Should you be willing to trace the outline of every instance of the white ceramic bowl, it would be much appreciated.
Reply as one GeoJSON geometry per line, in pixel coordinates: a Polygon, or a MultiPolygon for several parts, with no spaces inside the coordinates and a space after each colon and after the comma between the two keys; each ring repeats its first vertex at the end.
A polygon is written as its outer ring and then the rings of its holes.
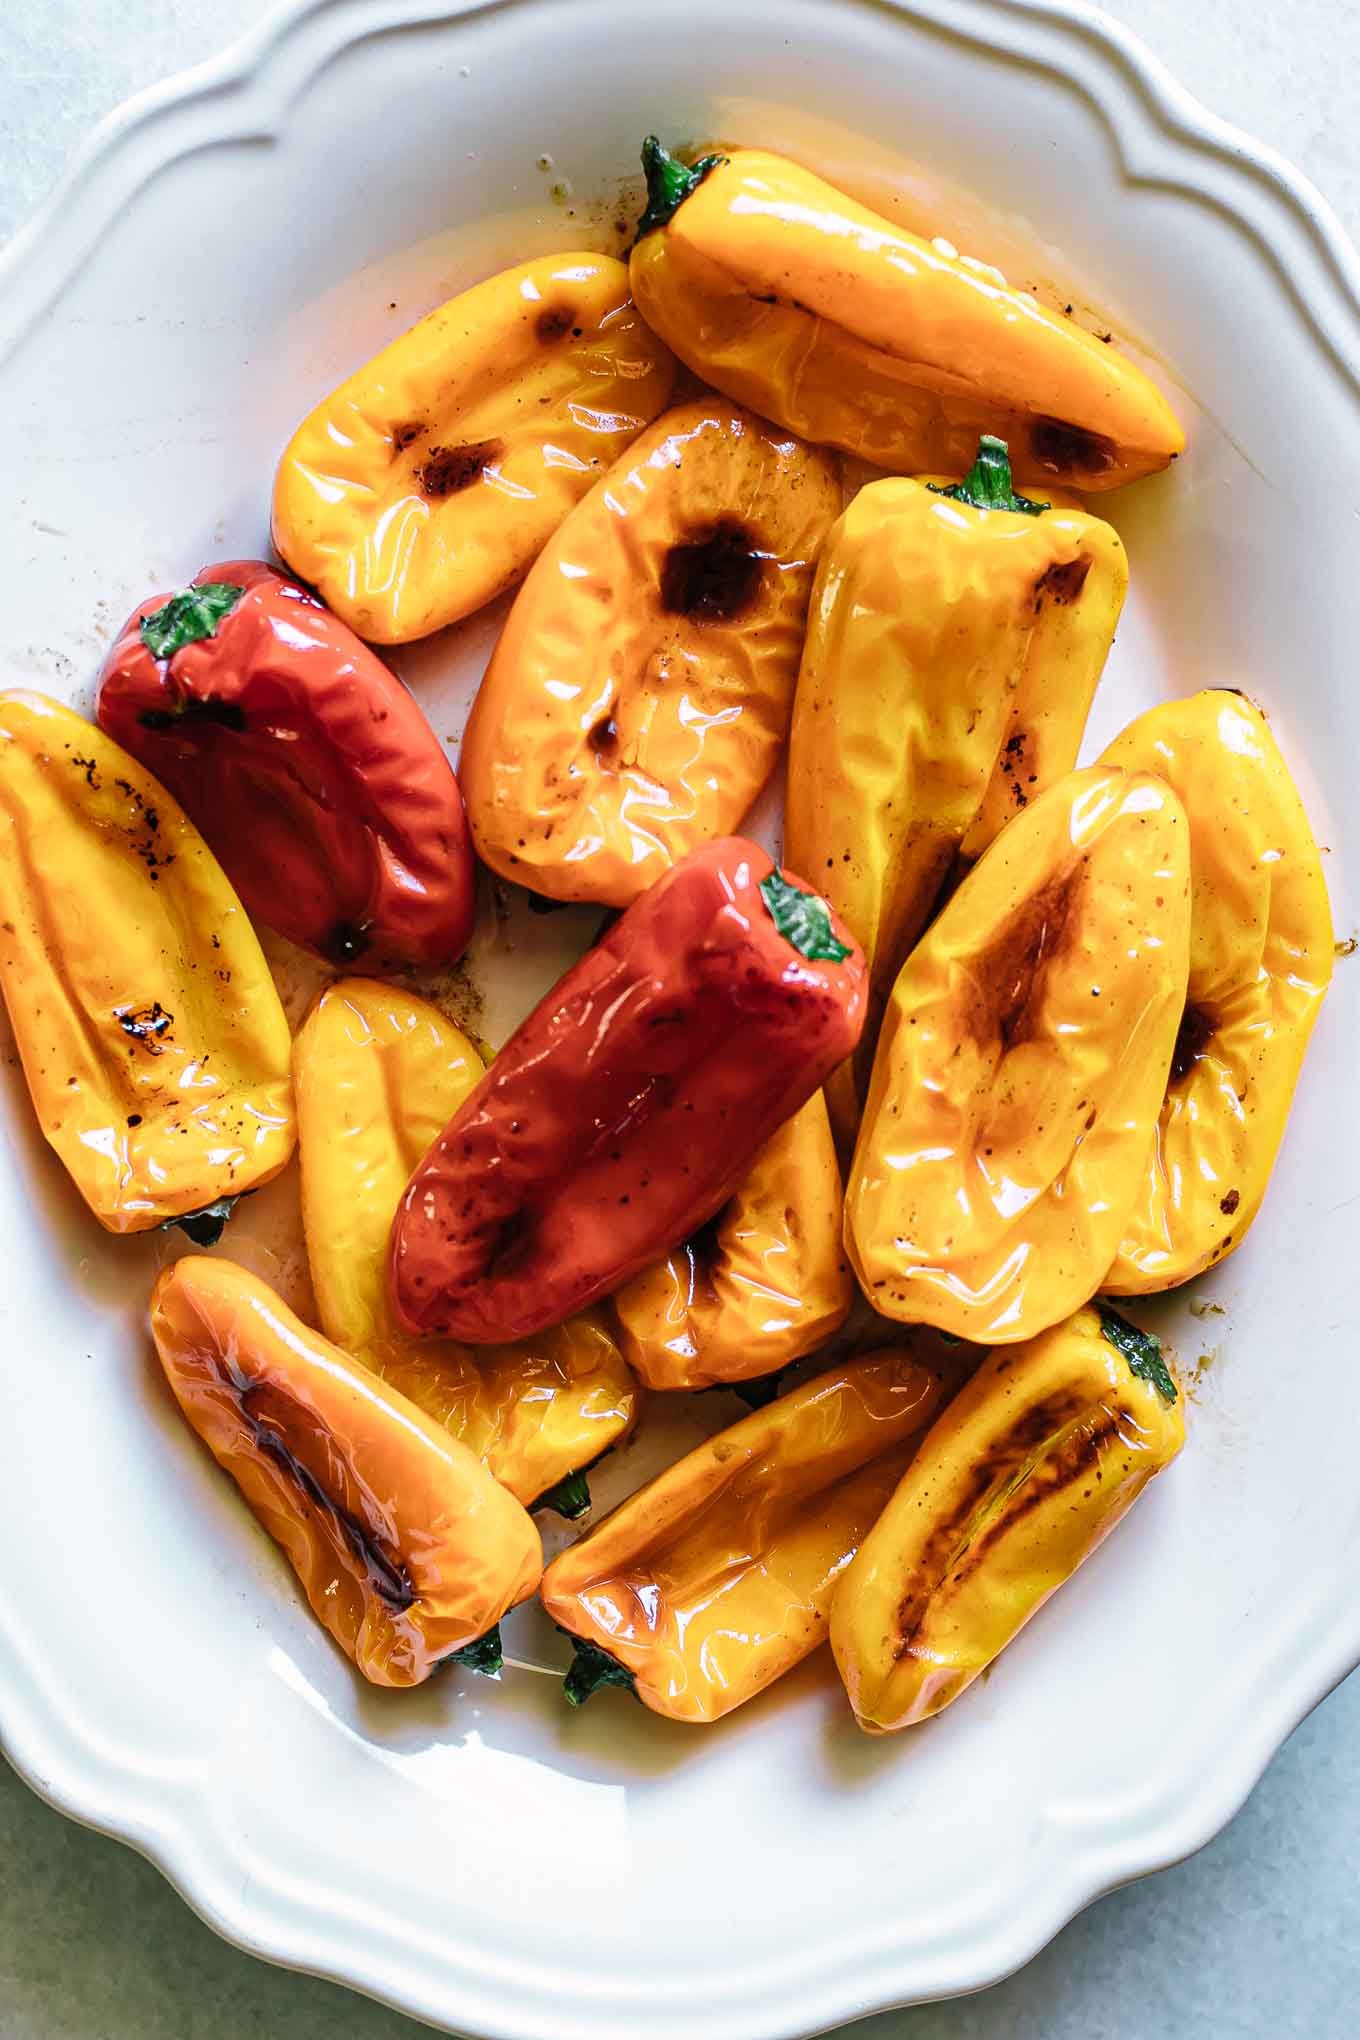
{"type": "MultiPolygon", "coordinates": [[[[1356,1455],[1357,964],[1340,964],[1264,1215],[1230,1264],[1155,1315],[1194,1374],[1191,1447],[1112,1540],[968,1697],[928,1729],[878,1743],[856,1734],[825,1665],[814,1664],[716,1730],[674,1728],[609,1695],[574,1717],[532,1668],[490,1686],[455,1672],[405,1699],[363,1691],[304,1610],[274,1552],[168,1409],[146,1357],[142,1310],[159,1246],[99,1236],[35,1134],[12,1055],[1,1101],[12,1135],[0,1171],[4,1242],[0,1726],[11,1759],[53,1803],[147,1851],[211,1923],[249,1949],[359,1986],[434,2022],[524,2040],[783,2040],[895,2002],[978,1987],[1024,1960],[1090,1897],[1200,1845],[1228,1818],[1298,1717],[1360,1656],[1356,1455]]],[[[1131,553],[1134,591],[1090,735],[1093,747],[1154,696],[1224,681],[1247,686],[1270,711],[1326,845],[1339,933],[1353,930],[1360,574],[1360,300],[1355,259],[1321,201],[1285,166],[1206,116],[1111,23],[1051,0],[694,0],[642,8],[632,0],[315,0],[288,8],[230,57],[142,99],[107,126],[0,269],[0,432],[9,474],[0,542],[0,677],[88,703],[103,644],[137,596],[265,542],[269,476],[289,427],[338,376],[456,285],[542,248],[606,243],[643,131],[784,145],[1144,344],[1187,415],[1192,446],[1174,472],[1108,502],[1131,553]]],[[[399,661],[452,737],[495,618],[399,661]]],[[[299,1287],[287,1183],[257,1200],[228,1246],[299,1287]]],[[[513,1647],[526,1665],[561,1660],[527,1617],[513,1647]]],[[[635,1482],[662,1446],[644,1442],[604,1488],[635,1482]]]]}

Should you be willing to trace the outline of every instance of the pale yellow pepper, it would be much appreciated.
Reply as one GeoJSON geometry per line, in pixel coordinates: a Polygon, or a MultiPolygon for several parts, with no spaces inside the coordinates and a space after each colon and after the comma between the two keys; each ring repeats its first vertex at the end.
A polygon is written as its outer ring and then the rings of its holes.
{"type": "Polygon", "coordinates": [[[1117,350],[987,269],[891,224],[797,164],[765,151],[737,149],[686,169],[650,138],[644,148],[650,199],[631,258],[633,296],[647,321],[703,380],[810,441],[836,446],[890,470],[963,472],[982,432],[1009,440],[1015,473],[1025,483],[1060,482],[1085,490],[1110,488],[1163,468],[1184,446],[1184,434],[1168,403],[1148,377],[1117,350]]]}
{"type": "Polygon", "coordinates": [[[1188,966],[1189,828],[1180,800],[1159,778],[1101,767],[1068,774],[1002,831],[916,947],[898,978],[885,1019],[846,1195],[846,1241],[861,1285],[876,1310],[981,1344],[1021,1342],[1061,1319],[1092,1296],[1113,1258],[1145,1173],[1184,1000],[1188,966]]]}
{"type": "Polygon", "coordinates": [[[690,1389],[770,1375],[820,1346],[843,1324],[851,1308],[855,1288],[841,1238],[842,1185],[823,1093],[817,1092],[763,1147],[728,1205],[702,1233],[682,1244],[664,1261],[626,1283],[612,1298],[624,1352],[634,1370],[655,1389],[690,1389]]]}
{"type": "Polygon", "coordinates": [[[477,284],[432,312],[327,396],[297,429],[280,462],[273,497],[273,537],[281,556],[359,636],[380,643],[405,643],[459,620],[514,586],[567,513],[668,400],[675,366],[667,349],[640,319],[630,300],[627,269],[614,258],[584,252],[542,256],[477,284]]]}
{"type": "Polygon", "coordinates": [[[275,1177],[290,1158],[295,1138],[288,1023],[259,943],[235,891],[200,835],[157,779],[95,726],[42,694],[0,693],[0,982],[39,1125],[96,1218],[110,1233],[136,1233],[176,1219],[203,1244],[217,1238],[233,1199],[275,1177]]]}
{"type": "Polygon", "coordinates": [[[935,1422],[835,1591],[831,1617],[832,1650],[861,1727],[879,1734],[926,1720],[959,1696],[1091,1553],[1184,1443],[1183,1404],[1157,1341],[1098,1304],[1023,1344],[995,1350],[935,1422]]]}
{"type": "MultiPolygon", "coordinates": [[[[392,1221],[413,1169],[484,1071],[473,1045],[430,1003],[387,983],[350,977],[324,990],[296,1038],[295,1065],[300,1131],[303,1217],[314,1291],[324,1331],[479,1455],[501,1483],[525,1504],[543,1498],[626,1436],[636,1419],[642,1396],[601,1313],[585,1313],[518,1345],[474,1350],[446,1339],[415,1341],[398,1328],[387,1291],[387,1254],[392,1221]]],[[[578,1513],[589,1504],[586,1489],[574,1482],[561,1498],[564,1513],[578,1513]]]]}
{"type": "Polygon", "coordinates": [[[1149,1164],[1117,1256],[1100,1285],[1113,1294],[1138,1294],[1183,1284],[1239,1246],[1260,1207],[1282,1138],[1311,1030],[1332,977],[1333,929],[1322,864],[1301,799],[1264,716],[1246,697],[1229,691],[1208,691],[1160,705],[1136,720],[1104,752],[1105,764],[1157,773],[1179,793],[1189,818],[1192,886],[1188,994],[1149,1164]]]}

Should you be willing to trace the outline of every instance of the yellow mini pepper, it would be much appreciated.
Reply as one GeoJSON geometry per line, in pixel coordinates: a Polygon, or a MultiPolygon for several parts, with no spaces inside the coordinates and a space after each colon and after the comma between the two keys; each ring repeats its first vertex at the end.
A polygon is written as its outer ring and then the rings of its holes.
{"type": "Polygon", "coordinates": [[[1145,1173],[1185,995],[1189,918],[1189,828],[1180,800],[1160,779],[1100,766],[1062,778],[1003,830],[917,946],[897,979],[883,1027],[847,1193],[845,1239],[868,1300],[885,1316],[926,1323],[977,1344],[1021,1342],[1066,1316],[1094,1293],[1113,1257],[1145,1173]]]}
{"type": "Polygon", "coordinates": [[[518,1345],[473,1350],[449,1340],[415,1341],[397,1328],[387,1290],[387,1250],[392,1221],[412,1171],[440,1130],[484,1073],[474,1046],[428,1002],[386,983],[351,977],[326,987],[299,1033],[295,1048],[304,1224],[315,1296],[323,1329],[336,1344],[358,1357],[484,1460],[491,1471],[522,1503],[544,1500],[569,1515],[589,1508],[588,1487],[577,1475],[632,1428],[642,1396],[601,1313],[585,1313],[518,1345]]]}
{"type": "Polygon", "coordinates": [[[849,1315],[855,1288],[841,1240],[842,1186],[824,1096],[819,1091],[766,1143],[728,1205],[707,1227],[651,1269],[627,1282],[612,1298],[628,1363],[652,1389],[690,1389],[770,1375],[825,1343],[849,1315]]]}
{"type": "Polygon", "coordinates": [[[894,226],[801,167],[774,154],[742,149],[684,166],[649,136],[643,151],[649,198],[631,259],[632,292],[644,317],[694,371],[727,394],[815,443],[831,444],[893,471],[964,471],[983,432],[1008,440],[1016,474],[1025,482],[1061,481],[1084,490],[1109,488],[1161,469],[1184,447],[1184,434],[1169,405],[1146,375],[1116,350],[987,269],[894,226]]]}
{"type": "Polygon", "coordinates": [[[834,1585],[899,1479],[942,1394],[939,1376],[905,1351],[856,1358],[804,1384],[696,1448],[617,1508],[591,1534],[556,1558],[543,1576],[542,1597],[550,1616],[578,1642],[566,1698],[578,1705],[600,1684],[628,1685],[651,1710],[684,1722],[712,1722],[761,1691],[824,1641],[834,1585]]]}
{"type": "Polygon", "coordinates": [[[1113,638],[1128,581],[1125,549],[1110,526],[1078,509],[1034,502],[1015,494],[1003,442],[984,437],[970,473],[955,486],[902,478],[871,483],[856,496],[827,539],[814,588],[792,722],[784,847],[790,865],[822,889],[864,947],[871,974],[870,1017],[854,1061],[834,1078],[828,1092],[841,1139],[853,1141],[884,1003],[959,851],[975,859],[1008,819],[1075,763],[1089,708],[1113,638]]]}
{"type": "Polygon", "coordinates": [[[406,643],[463,618],[516,584],[563,517],[669,398],[674,369],[671,356],[633,309],[625,265],[595,253],[547,255],[494,276],[445,303],[376,356],[319,404],[294,434],[278,469],[273,500],[273,537],[281,556],[358,635],[378,643],[406,643]]]}
{"type": "Polygon", "coordinates": [[[0,981],[38,1121],[95,1217],[113,1234],[134,1233],[175,1220],[204,1245],[216,1240],[235,1197],[271,1179],[288,1161],[295,1139],[287,1021],[255,933],[220,866],[178,805],[138,762],[82,717],[42,695],[15,691],[0,695],[0,981]]]}
{"type": "Polygon", "coordinates": [[[1206,691],[1146,712],[1106,749],[1103,762],[1121,769],[1155,771],[1181,795],[1190,823],[1192,893],[1187,997],[1149,1164],[1119,1251],[1101,1286],[1114,1294],[1138,1294],[1182,1284],[1232,1252],[1245,1235],[1261,1204],[1283,1134],[1310,1033],[1330,982],[1334,957],[1333,929],[1321,861],[1301,799],[1262,712],[1243,696],[1227,691],[1206,691]]]}
{"type": "Polygon", "coordinates": [[[461,749],[460,779],[478,852],[501,875],[558,899],[625,905],[699,842],[734,831],[767,780],[786,738],[815,562],[843,495],[833,462],[758,419],[711,395],[669,412],[647,431],[564,523],[539,558],[512,608],[477,695],[461,749]]]}
{"type": "Polygon", "coordinates": [[[831,1620],[832,1649],[860,1725],[873,1733],[899,1729],[935,1715],[965,1690],[1121,1519],[1149,1481],[1175,1458],[1185,1440],[1182,1404],[1158,1342],[1098,1303],[1024,1344],[994,1351],[933,1425],[834,1593],[831,1620]]]}

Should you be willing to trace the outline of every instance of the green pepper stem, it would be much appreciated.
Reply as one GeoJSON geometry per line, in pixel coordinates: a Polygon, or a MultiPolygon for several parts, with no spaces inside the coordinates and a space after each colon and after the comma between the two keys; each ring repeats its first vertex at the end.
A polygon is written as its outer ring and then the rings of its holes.
{"type": "Polygon", "coordinates": [[[655,134],[646,136],[642,145],[641,156],[647,187],[647,203],[638,225],[636,241],[640,241],[647,233],[669,221],[677,209],[709,172],[728,159],[716,154],[699,159],[692,167],[687,165],[667,150],[655,134]]]}
{"type": "Polygon", "coordinates": [[[488,1676],[498,1675],[503,1668],[503,1649],[499,1623],[482,1635],[450,1654],[449,1662],[457,1663],[474,1672],[488,1676]]]}
{"type": "Polygon", "coordinates": [[[972,467],[960,482],[946,487],[928,483],[933,492],[980,509],[998,509],[1032,515],[1042,514],[1052,506],[1020,496],[1014,489],[1007,442],[991,434],[983,434],[980,438],[978,452],[972,467]]]}
{"type": "Polygon", "coordinates": [[[1178,1398],[1175,1382],[1166,1364],[1159,1339],[1126,1319],[1102,1298],[1095,1298],[1094,1303],[1105,1339],[1121,1354],[1133,1375],[1149,1383],[1165,1403],[1174,1404],[1178,1398]]]}
{"type": "Polygon", "coordinates": [[[214,1247],[220,1240],[240,1195],[224,1197],[196,1210],[165,1221],[160,1229],[179,1228],[197,1247],[214,1247]]]}
{"type": "Polygon", "coordinates": [[[539,1496],[532,1506],[534,1510],[549,1508],[569,1521],[575,1521],[587,1514],[592,1505],[587,1476],[585,1470],[576,1470],[563,1477],[559,1482],[539,1496]]]}
{"type": "Polygon", "coordinates": [[[636,1696],[636,1677],[601,1647],[590,1641],[563,1630],[573,1645],[573,1661],[565,1676],[563,1689],[566,1700],[572,1707],[580,1707],[600,1688],[610,1686],[624,1687],[636,1696]]]}

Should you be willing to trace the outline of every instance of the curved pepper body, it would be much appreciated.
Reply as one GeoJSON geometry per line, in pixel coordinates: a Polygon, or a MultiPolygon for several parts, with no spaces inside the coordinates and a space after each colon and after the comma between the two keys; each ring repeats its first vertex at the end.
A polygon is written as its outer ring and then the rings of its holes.
{"type": "Polygon", "coordinates": [[[556,898],[626,905],[688,849],[736,828],[768,778],[786,737],[815,560],[841,499],[839,478],[827,457],[714,397],[670,411],[646,432],[564,522],[539,558],[514,604],[477,696],[463,742],[460,769],[478,852],[500,874],[556,898]]]}
{"type": "Polygon", "coordinates": [[[1118,352],[990,271],[893,226],[805,169],[773,154],[742,149],[717,162],[663,224],[642,233],[631,256],[632,289],[642,315],[692,369],[725,393],[813,442],[834,445],[890,470],[963,472],[982,432],[1008,440],[1015,474],[1027,482],[1059,481],[1087,491],[1113,487],[1163,468],[1184,446],[1184,434],[1168,404],[1146,375],[1118,352]]]}
{"type": "Polygon", "coordinates": [[[618,920],[522,1024],[415,1171],[393,1226],[391,1278],[398,1318],[406,1328],[492,1344],[529,1336],[611,1292],[702,1226],[730,1198],[755,1152],[853,1048],[863,1016],[863,959],[816,895],[777,873],[759,846],[731,837],[704,846],[674,866],[618,920]]]}
{"type": "Polygon", "coordinates": [[[1174,1460],[1184,1441],[1183,1406],[1156,1342],[1100,1309],[1085,1309],[1027,1343],[994,1351],[935,1422],[836,1589],[830,1618],[833,1653],[861,1727],[873,1733],[895,1730],[931,1717],[960,1695],[1107,1535],[1152,1478],[1174,1460]]]}
{"type": "Polygon", "coordinates": [[[337,964],[363,957],[369,967],[437,967],[459,956],[471,932],[475,901],[474,863],[458,785],[444,750],[409,692],[372,651],[312,596],[259,561],[231,561],[205,568],[184,596],[150,598],[135,610],[104,666],[97,711],[102,728],[155,772],[196,821],[254,917],[337,964]],[[238,593],[228,609],[167,656],[156,656],[156,622],[203,589],[238,593]]]}
{"type": "Polygon", "coordinates": [[[889,1351],[854,1359],[798,1387],[695,1449],[616,1509],[593,1532],[554,1559],[541,1582],[543,1603],[556,1623],[627,1669],[639,1698],[655,1712],[686,1722],[712,1722],[754,1696],[825,1641],[834,1585],[899,1480],[942,1395],[939,1377],[904,1351],[889,1351]]]}
{"type": "Polygon", "coordinates": [[[260,1186],[285,1167],[295,1139],[287,1021],[254,930],[214,856],[164,788],[95,726],[41,694],[0,693],[0,882],[6,906],[0,940],[0,980],[39,1124],[96,1218],[114,1234],[146,1230],[260,1186]]]}
{"type": "Polygon", "coordinates": [[[769,1375],[820,1347],[844,1323],[853,1302],[854,1284],[842,1243],[842,1186],[824,1095],[818,1091],[761,1149],[727,1205],[705,1229],[617,1291],[613,1300],[627,1361],[649,1386],[658,1389],[692,1389],[769,1375]]]}
{"type": "Polygon", "coordinates": [[[598,1315],[580,1315],[522,1345],[473,1350],[450,1341],[413,1341],[398,1327],[387,1292],[387,1249],[392,1220],[413,1168],[484,1073],[473,1045],[430,1003],[392,986],[352,977],[325,988],[299,1033],[294,1048],[304,1224],[313,1286],[323,1332],[472,1449],[516,1498],[528,1505],[617,1443],[633,1427],[641,1396],[615,1339],[598,1315]]]}
{"type": "Polygon", "coordinates": [[[151,1328],[162,1367],[183,1412],[295,1569],[314,1614],[367,1679],[382,1686],[409,1687],[425,1680],[444,1658],[479,1638],[538,1584],[543,1559],[532,1520],[471,1453],[398,1394],[305,1325],[254,1275],[221,1259],[189,1256],[163,1271],[151,1299],[151,1328]]]}
{"type": "Polygon", "coordinates": [[[361,637],[384,644],[411,641],[465,617],[517,583],[559,523],[621,451],[666,406],[675,370],[670,354],[633,309],[625,265],[596,253],[551,254],[491,277],[438,308],[370,361],[323,401],[299,427],[282,458],[273,493],[273,537],[281,555],[361,637]]]}
{"type": "Polygon", "coordinates": [[[1330,981],[1334,955],[1333,930],[1322,865],[1301,800],[1263,714],[1246,698],[1226,691],[1206,691],[1146,712],[1106,749],[1103,762],[1121,769],[1155,771],[1179,793],[1189,817],[1192,885],[1189,976],[1185,1008],[1150,1160],[1116,1257],[1100,1286],[1113,1294],[1140,1294],[1184,1283],[1237,1248],[1259,1209],[1280,1144],[1310,1034],[1330,981]]]}
{"type": "Polygon", "coordinates": [[[853,1065],[837,1075],[829,1094],[840,1135],[853,1140],[884,1003],[961,847],[976,855],[1014,812],[1072,767],[1128,582],[1124,548],[1110,527],[1080,511],[1053,507],[1033,515],[955,500],[918,480],[891,478],[861,489],[830,534],[818,569],[792,722],[785,828],[785,851],[794,869],[811,873],[861,943],[870,969],[870,1017],[853,1065]]]}
{"type": "Polygon", "coordinates": [[[898,978],[885,1019],[846,1197],[846,1243],[865,1294],[882,1314],[935,1326],[977,1344],[1018,1343],[1058,1321],[1091,1296],[1111,1262],[1144,1175],[1182,1009],[1188,964],[1189,828],[1172,789],[1150,776],[1093,767],[1060,780],[1004,830],[917,946],[898,978]]]}

